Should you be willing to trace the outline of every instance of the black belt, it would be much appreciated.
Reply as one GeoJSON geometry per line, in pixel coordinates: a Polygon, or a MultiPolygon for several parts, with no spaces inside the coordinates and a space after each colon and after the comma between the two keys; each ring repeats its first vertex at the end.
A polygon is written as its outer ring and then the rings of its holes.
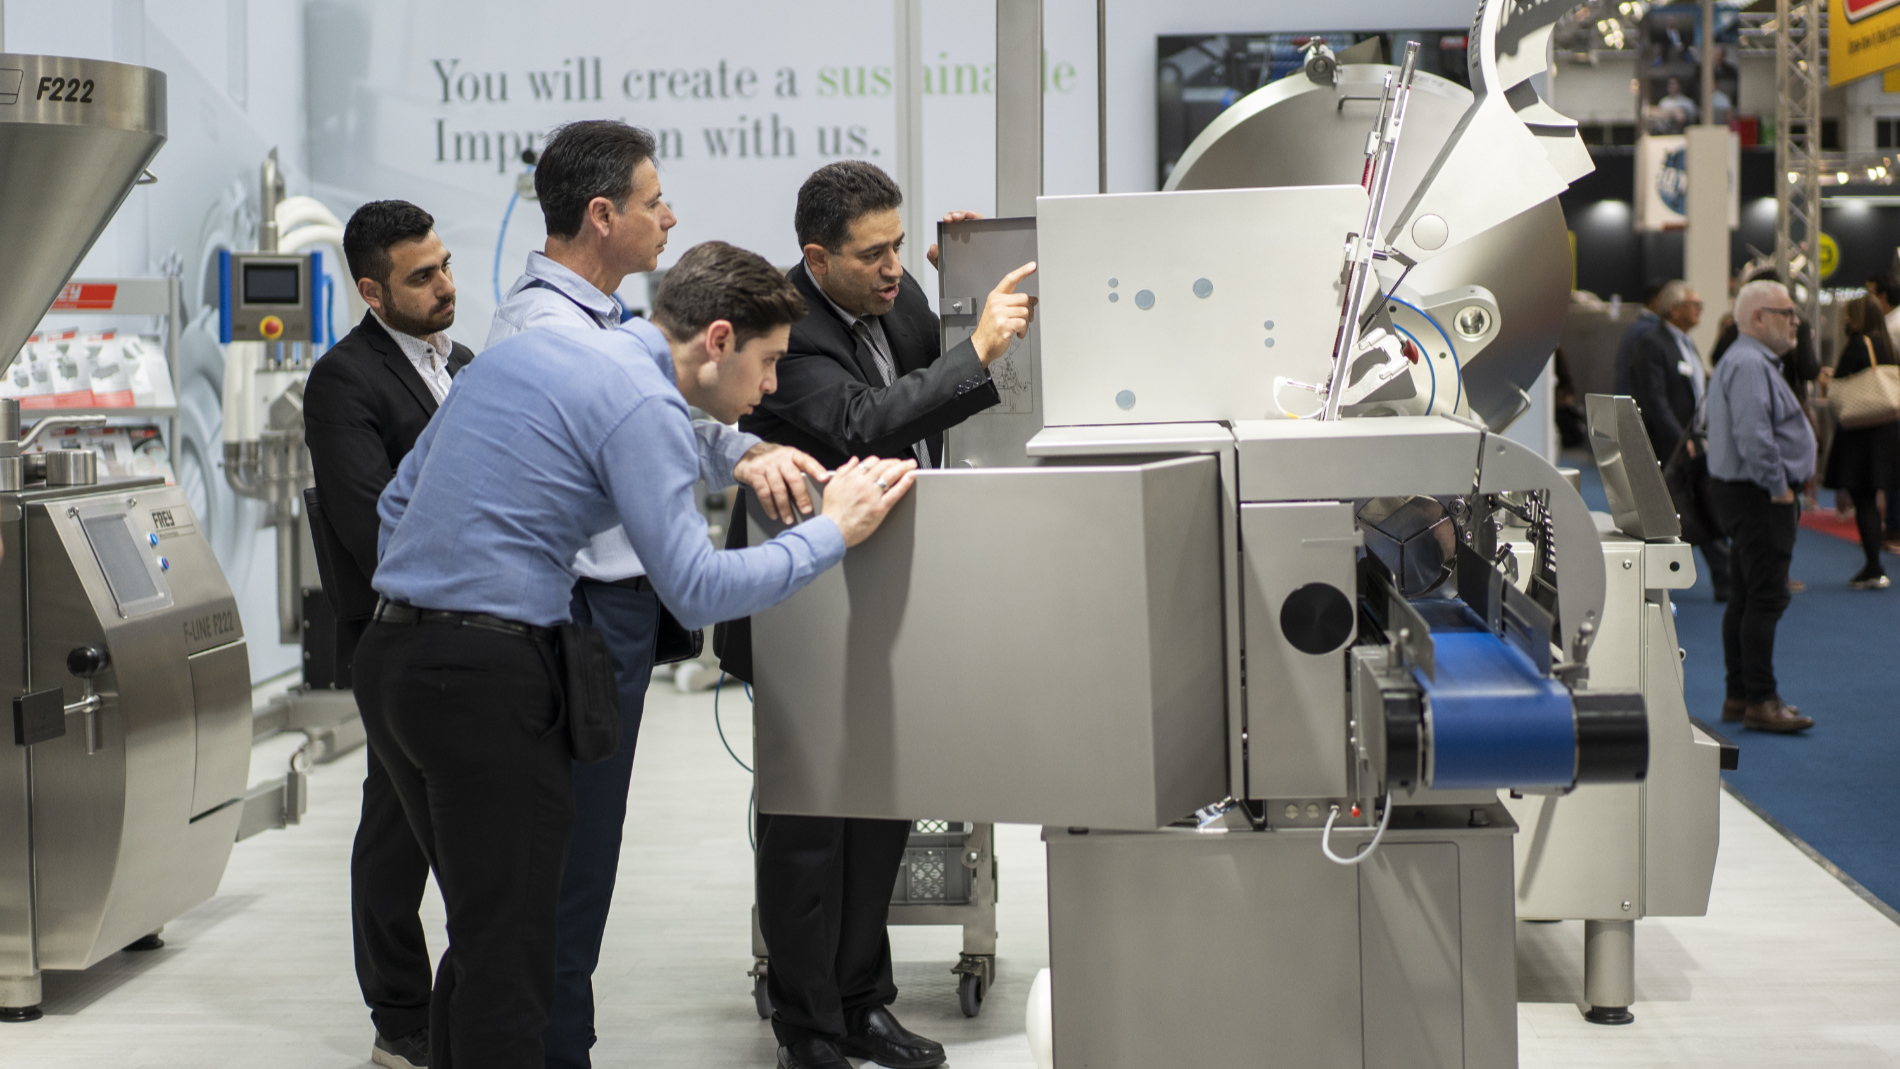
{"type": "Polygon", "coordinates": [[[555,628],[538,626],[505,619],[491,614],[422,609],[408,604],[385,599],[380,600],[373,618],[378,622],[400,625],[437,624],[484,629],[550,643],[554,641],[557,633],[555,628]]]}
{"type": "Polygon", "coordinates": [[[646,591],[651,589],[650,581],[646,575],[641,575],[619,580],[601,580],[584,577],[580,578],[581,582],[617,587],[638,591],[646,591]]]}

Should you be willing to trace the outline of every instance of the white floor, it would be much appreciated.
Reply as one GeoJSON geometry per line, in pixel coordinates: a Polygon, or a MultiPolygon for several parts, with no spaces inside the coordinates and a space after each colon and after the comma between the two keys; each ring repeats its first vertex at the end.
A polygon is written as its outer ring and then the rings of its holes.
{"type": "MultiPolygon", "coordinates": [[[[1524,1069],[1564,1066],[1675,1067],[1900,1066],[1900,930],[1736,802],[1724,798],[1722,852],[1708,917],[1646,920],[1638,926],[1637,1023],[1620,1029],[1588,1025],[1581,1018],[1582,925],[1519,925],[1520,1047],[1524,1069]]],[[[137,1069],[145,1067],[353,1067],[363,1064],[372,1033],[351,970],[346,869],[363,761],[360,751],[314,771],[306,822],[238,845],[219,895],[166,927],[162,951],[116,955],[84,974],[48,974],[42,1021],[0,1027],[0,1066],[137,1069]]],[[[750,870],[746,825],[750,779],[725,753],[714,730],[711,695],[681,696],[662,684],[651,693],[637,762],[619,887],[596,982],[601,1040],[594,1053],[597,1066],[771,1066],[774,1041],[754,1012],[748,977],[750,870]]],[[[1012,826],[998,830],[1001,887],[998,977],[981,1017],[968,1021],[957,1012],[951,965],[960,942],[954,929],[894,929],[900,997],[895,1009],[909,1026],[946,1042],[954,1067],[1031,1067],[1022,1009],[1033,976],[1047,961],[1042,852],[1035,827],[1012,826]]],[[[254,751],[253,781],[275,776],[299,738],[279,738],[254,751]]],[[[740,744],[749,724],[743,700],[729,693],[721,705],[729,738],[740,744]]],[[[439,948],[441,908],[432,895],[424,909],[439,948]]]]}

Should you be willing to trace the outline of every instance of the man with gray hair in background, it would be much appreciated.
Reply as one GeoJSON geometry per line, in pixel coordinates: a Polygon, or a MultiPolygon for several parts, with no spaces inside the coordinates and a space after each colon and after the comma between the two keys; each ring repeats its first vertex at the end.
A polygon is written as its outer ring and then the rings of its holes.
{"type": "Polygon", "coordinates": [[[1733,315],[1740,335],[1716,366],[1708,386],[1708,460],[1714,509],[1731,543],[1730,597],[1723,621],[1726,691],[1722,717],[1756,730],[1793,733],[1813,726],[1813,719],[1782,702],[1772,664],[1777,624],[1790,599],[1788,577],[1800,513],[1795,490],[1815,474],[1816,444],[1811,426],[1781,371],[1781,358],[1795,347],[1799,320],[1791,298],[1781,282],[1762,280],[1746,284],[1737,295],[1733,315]]]}

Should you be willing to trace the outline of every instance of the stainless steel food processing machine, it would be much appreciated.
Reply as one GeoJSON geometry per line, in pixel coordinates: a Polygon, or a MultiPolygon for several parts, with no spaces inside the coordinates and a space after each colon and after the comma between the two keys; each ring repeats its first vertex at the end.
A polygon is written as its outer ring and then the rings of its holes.
{"type": "MultiPolygon", "coordinates": [[[[1592,425],[1621,464],[1611,518],[1589,512],[1571,476],[1501,431],[1522,414],[1562,326],[1569,276],[1558,193],[1591,167],[1574,126],[1537,95],[1552,24],[1571,4],[1484,4],[1473,21],[1470,91],[1400,65],[1340,64],[1317,48],[1306,72],[1241,100],[1191,146],[1164,193],[1039,198],[1035,217],[945,226],[942,304],[947,345],[972,329],[984,281],[1032,256],[1038,260],[1039,324],[1000,368],[1005,404],[951,432],[950,468],[926,472],[879,532],[794,598],[755,619],[757,804],[774,812],[1041,823],[1047,845],[1055,1053],[1059,1065],[1515,1066],[1515,916],[1575,917],[1624,927],[1591,929],[1598,1009],[1627,1011],[1628,919],[1704,908],[1715,846],[1717,739],[1692,727],[1682,707],[1667,592],[1693,577],[1691,557],[1653,509],[1661,478],[1614,402],[1592,425]]],[[[754,512],[755,539],[778,530],[754,512]]]]}
{"type": "MultiPolygon", "coordinates": [[[[10,699],[10,737],[0,743],[0,1021],[37,1019],[43,969],[83,969],[124,947],[155,948],[159,927],[215,893],[235,840],[294,818],[302,806],[299,774],[248,795],[252,707],[247,649],[233,596],[183,492],[155,478],[100,480],[93,452],[75,449],[22,458],[18,403],[0,400],[0,685],[10,699]]],[[[0,235],[10,255],[7,279],[0,287],[0,351],[10,360],[166,140],[166,80],[161,72],[112,62],[0,53],[0,235]]]]}

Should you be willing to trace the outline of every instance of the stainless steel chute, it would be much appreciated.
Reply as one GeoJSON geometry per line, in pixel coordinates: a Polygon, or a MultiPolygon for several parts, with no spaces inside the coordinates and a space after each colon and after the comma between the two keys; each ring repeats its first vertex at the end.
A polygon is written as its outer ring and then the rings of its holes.
{"type": "Polygon", "coordinates": [[[0,53],[0,246],[6,250],[6,282],[0,286],[0,372],[5,370],[167,139],[167,81],[162,71],[99,60],[0,53]]]}

